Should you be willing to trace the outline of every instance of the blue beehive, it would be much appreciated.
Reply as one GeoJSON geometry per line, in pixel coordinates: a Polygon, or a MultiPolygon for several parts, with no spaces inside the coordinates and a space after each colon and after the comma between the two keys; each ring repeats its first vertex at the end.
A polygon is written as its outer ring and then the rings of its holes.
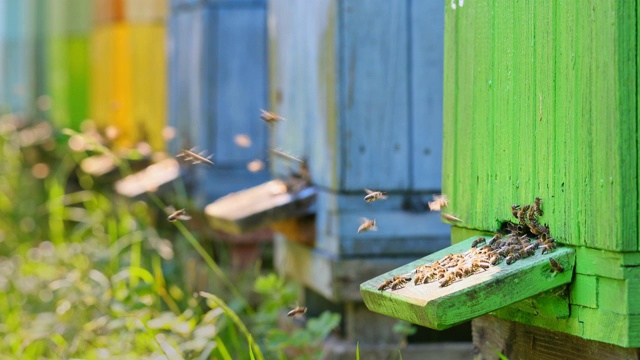
{"type": "Polygon", "coordinates": [[[266,108],[267,98],[266,5],[264,1],[203,1],[173,0],[171,4],[169,52],[169,124],[176,129],[176,138],[170,145],[170,151],[175,154],[181,149],[197,148],[213,155],[214,167],[194,167],[195,199],[202,205],[229,193],[258,184],[268,179],[267,167],[255,172],[247,170],[247,163],[258,159],[266,164],[267,128],[259,119],[260,109],[266,108]],[[236,142],[237,136],[246,136],[250,141],[250,147],[241,147],[236,142]]]}

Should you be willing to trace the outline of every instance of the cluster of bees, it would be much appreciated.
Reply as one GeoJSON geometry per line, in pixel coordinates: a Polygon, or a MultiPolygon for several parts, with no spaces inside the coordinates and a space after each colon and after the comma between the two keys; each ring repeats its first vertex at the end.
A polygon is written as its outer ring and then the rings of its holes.
{"type": "MultiPolygon", "coordinates": [[[[504,234],[498,233],[488,240],[484,237],[480,237],[473,241],[471,248],[463,253],[449,254],[431,263],[421,265],[408,274],[398,275],[381,283],[377,290],[383,291],[387,289],[394,290],[403,288],[409,281],[413,280],[416,286],[437,281],[441,287],[445,287],[474,274],[485,271],[491,267],[503,262],[510,265],[519,260],[536,255],[536,250],[541,249],[540,254],[549,253],[556,249],[555,239],[551,237],[548,226],[540,224],[539,218],[543,213],[541,206],[543,201],[538,196],[532,205],[515,205],[511,206],[512,213],[518,222],[509,221],[506,225],[508,232],[504,234]]],[[[549,262],[553,271],[563,272],[565,268],[556,260],[550,257],[549,262]]]]}

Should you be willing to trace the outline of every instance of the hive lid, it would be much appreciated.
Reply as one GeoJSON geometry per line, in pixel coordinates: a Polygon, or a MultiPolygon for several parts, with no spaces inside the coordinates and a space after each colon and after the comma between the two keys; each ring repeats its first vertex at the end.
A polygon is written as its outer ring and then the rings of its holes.
{"type": "Polygon", "coordinates": [[[311,205],[316,195],[316,189],[312,187],[307,187],[295,192],[287,192],[287,184],[281,180],[273,180],[253,187],[233,193],[219,199],[205,207],[205,214],[212,228],[232,234],[241,234],[250,232],[278,221],[303,215],[309,213],[311,205]]]}
{"type": "MultiPolygon", "coordinates": [[[[379,291],[378,287],[384,281],[396,275],[407,274],[420,265],[433,262],[451,253],[462,253],[469,249],[473,241],[478,237],[473,237],[367,281],[360,286],[361,293],[366,306],[372,311],[431,328],[441,330],[472,319],[567,283],[571,282],[575,259],[575,250],[567,247],[559,247],[550,253],[540,254],[542,250],[537,250],[535,255],[507,265],[504,261],[488,269],[453,283],[446,287],[440,287],[438,281],[416,286],[411,280],[403,289],[379,291]],[[564,273],[552,272],[549,258],[555,258],[564,268],[564,273]]],[[[570,306],[565,297],[564,304],[556,306],[570,306]]]]}

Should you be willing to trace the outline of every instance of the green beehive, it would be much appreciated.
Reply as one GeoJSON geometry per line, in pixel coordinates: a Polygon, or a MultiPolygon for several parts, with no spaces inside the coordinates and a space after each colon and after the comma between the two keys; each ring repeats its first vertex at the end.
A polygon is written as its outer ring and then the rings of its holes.
{"type": "Polygon", "coordinates": [[[60,127],[69,127],[78,130],[81,122],[88,118],[89,83],[89,39],[92,23],[91,2],[84,0],[48,0],[46,4],[46,11],[49,29],[47,38],[48,48],[48,84],[51,100],[50,116],[53,122],[60,127]]]}
{"type": "MultiPolygon", "coordinates": [[[[371,310],[440,329],[490,312],[504,319],[629,348],[640,347],[640,272],[638,192],[638,84],[637,1],[574,1],[446,0],[445,5],[444,120],[443,192],[451,199],[446,211],[462,219],[453,229],[453,242],[462,241],[474,234],[495,232],[503,222],[512,219],[510,204],[530,204],[536,196],[542,197],[544,214],[539,220],[548,225],[552,234],[563,246],[549,256],[566,257],[565,269],[574,272],[564,281],[548,274],[549,266],[544,257],[518,262],[518,275],[507,278],[508,288],[495,287],[507,277],[500,275],[483,280],[464,279],[458,290],[432,294],[435,299],[419,302],[427,296],[418,289],[394,292],[376,290],[380,280],[412,267],[398,269],[362,284],[361,289],[365,301],[371,310]],[[452,301],[462,307],[473,307],[477,298],[486,305],[443,322],[437,311],[442,304],[452,301]],[[474,299],[468,298],[472,286],[474,299]],[[534,269],[544,270],[531,276],[534,269]],[[568,287],[556,287],[566,281],[568,287]],[[456,297],[468,302],[455,302],[456,297]]],[[[501,264],[498,273],[510,267],[501,264]]]]}

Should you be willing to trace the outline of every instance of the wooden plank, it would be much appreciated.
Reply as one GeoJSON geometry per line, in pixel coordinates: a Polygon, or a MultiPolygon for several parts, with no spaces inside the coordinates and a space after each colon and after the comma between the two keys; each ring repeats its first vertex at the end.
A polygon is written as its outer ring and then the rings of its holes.
{"type": "Polygon", "coordinates": [[[218,10],[215,17],[216,40],[206,45],[212,47],[212,54],[215,60],[215,79],[212,79],[215,89],[212,94],[203,94],[207,99],[212,98],[209,102],[208,111],[211,115],[209,150],[216,153],[217,164],[224,165],[243,164],[256,159],[267,161],[267,128],[259,118],[259,110],[267,108],[266,59],[266,12],[264,7],[236,8],[218,10]],[[233,141],[237,135],[246,135],[251,142],[249,147],[240,147],[233,141]]]}
{"type": "MultiPolygon", "coordinates": [[[[598,308],[598,291],[599,293],[598,283],[599,277],[594,276],[584,275],[577,273],[570,287],[571,292],[570,299],[571,304],[579,305],[585,307],[598,308]]],[[[576,270],[579,257],[577,254],[576,265],[576,270]]]]}
{"type": "Polygon", "coordinates": [[[142,195],[147,192],[156,192],[162,187],[176,180],[180,175],[180,168],[178,162],[172,158],[168,158],[150,166],[139,172],[130,175],[118,181],[114,185],[115,190],[120,194],[132,198],[142,195]]]}
{"type": "Polygon", "coordinates": [[[640,279],[633,279],[623,280],[604,278],[599,278],[597,295],[598,297],[598,308],[605,310],[615,312],[622,314],[631,314],[633,315],[640,314],[640,302],[637,301],[640,297],[640,279]]]}
{"type": "Polygon", "coordinates": [[[340,2],[340,63],[339,74],[340,136],[345,136],[340,154],[341,190],[359,190],[365,187],[381,189],[409,189],[409,154],[408,137],[409,133],[408,52],[409,43],[407,27],[408,11],[406,2],[389,2],[385,0],[374,0],[365,2],[347,0],[340,2]]]}
{"type": "Polygon", "coordinates": [[[410,62],[411,75],[409,79],[410,85],[410,135],[411,147],[409,155],[411,168],[410,173],[411,188],[415,191],[439,191],[441,186],[442,150],[442,137],[443,91],[442,84],[443,80],[444,14],[442,2],[436,1],[422,1],[410,0],[409,5],[410,43],[410,62]]]}
{"type": "Polygon", "coordinates": [[[578,247],[576,250],[576,272],[581,274],[590,275],[594,275],[616,279],[636,279],[640,278],[640,253],[636,252],[626,253],[621,253],[583,247],[578,247]]]}
{"type": "Polygon", "coordinates": [[[283,180],[273,180],[266,183],[247,189],[226,195],[205,207],[205,214],[211,226],[215,229],[232,234],[241,234],[254,231],[260,228],[265,227],[274,222],[307,214],[311,205],[315,199],[316,192],[314,187],[307,188],[297,193],[287,193],[287,186],[283,180]]]}
{"type": "Polygon", "coordinates": [[[368,259],[348,259],[337,257],[320,250],[289,241],[278,233],[274,240],[274,258],[275,266],[280,272],[320,294],[331,301],[363,301],[359,287],[362,282],[381,272],[385,272],[415,259],[415,257],[380,257],[368,259]]]}
{"type": "Polygon", "coordinates": [[[432,262],[450,253],[458,253],[468,250],[475,237],[462,242],[367,281],[360,286],[365,303],[370,310],[432,328],[442,329],[501,308],[571,281],[575,253],[573,249],[562,247],[548,254],[533,256],[508,265],[503,262],[484,271],[445,287],[439,287],[437,282],[416,286],[411,282],[403,288],[395,291],[378,291],[378,285],[395,275],[409,273],[420,265],[432,262]],[[564,265],[565,271],[561,273],[552,272],[549,262],[551,256],[564,265]]]}
{"type": "Polygon", "coordinates": [[[471,237],[478,236],[487,236],[492,237],[495,233],[485,231],[470,229],[460,227],[456,226],[451,226],[451,244],[455,244],[463,241],[471,237]]]}
{"type": "Polygon", "coordinates": [[[510,359],[526,359],[545,360],[568,359],[574,358],[598,360],[605,358],[628,359],[637,359],[640,355],[639,349],[630,349],[600,342],[587,340],[581,337],[521,324],[501,319],[494,316],[487,315],[474,319],[472,323],[472,329],[475,349],[479,358],[488,359],[498,358],[498,352],[510,359]]]}

